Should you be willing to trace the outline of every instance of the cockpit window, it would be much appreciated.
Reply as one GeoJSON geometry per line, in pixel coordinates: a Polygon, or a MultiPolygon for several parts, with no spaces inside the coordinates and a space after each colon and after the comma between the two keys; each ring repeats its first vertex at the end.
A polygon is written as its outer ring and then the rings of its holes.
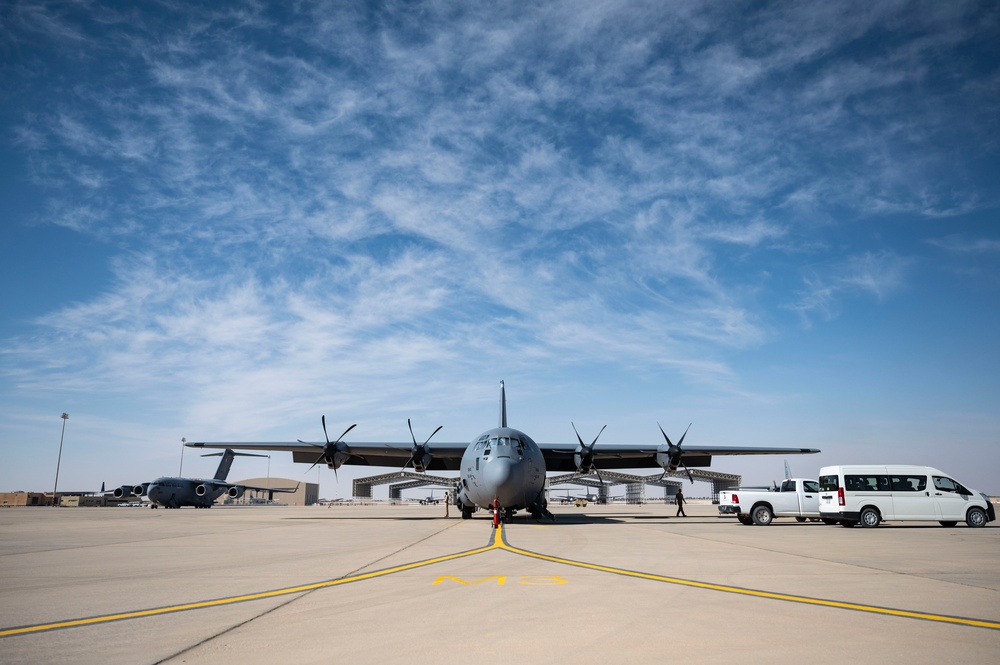
{"type": "Polygon", "coordinates": [[[523,457],[523,444],[518,438],[504,436],[490,438],[485,453],[487,456],[495,447],[497,456],[505,457],[509,457],[516,454],[519,457],[523,457]]]}

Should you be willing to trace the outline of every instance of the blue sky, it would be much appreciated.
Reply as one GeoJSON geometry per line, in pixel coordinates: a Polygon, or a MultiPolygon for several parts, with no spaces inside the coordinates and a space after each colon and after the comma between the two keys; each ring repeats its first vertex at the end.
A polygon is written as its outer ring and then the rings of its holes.
{"type": "MultiPolygon", "coordinates": [[[[822,455],[788,459],[795,474],[814,476],[822,464],[878,462],[934,465],[979,489],[1000,494],[1000,188],[1000,12],[992,2],[795,3],[364,3],[144,3],[79,2],[6,2],[0,10],[0,456],[0,490],[51,490],[63,412],[69,412],[59,485],[65,490],[138,482],[178,471],[180,440],[318,440],[322,413],[336,432],[357,421],[348,441],[407,440],[406,418],[442,440],[468,441],[496,422],[498,382],[507,380],[511,423],[541,441],[573,440],[571,422],[609,442],[658,442],[657,425],[701,444],[812,446],[822,455]]],[[[711,467],[759,484],[783,475],[781,458],[729,458],[711,467]]],[[[323,496],[349,496],[351,474],[321,471],[323,496]]],[[[271,460],[271,474],[302,479],[304,469],[279,454],[271,460]]],[[[217,464],[187,452],[185,473],[208,476],[217,464]]],[[[264,461],[245,461],[233,478],[264,475],[264,461]]]]}

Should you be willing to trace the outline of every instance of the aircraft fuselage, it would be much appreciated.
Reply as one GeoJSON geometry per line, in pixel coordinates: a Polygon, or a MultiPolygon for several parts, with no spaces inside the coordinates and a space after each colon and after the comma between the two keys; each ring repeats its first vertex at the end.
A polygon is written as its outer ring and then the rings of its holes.
{"type": "Polygon", "coordinates": [[[168,508],[176,508],[187,506],[206,508],[212,506],[217,498],[224,493],[224,489],[211,489],[203,485],[203,481],[196,479],[177,477],[160,477],[149,483],[146,493],[150,501],[154,504],[168,508]]]}
{"type": "Polygon", "coordinates": [[[486,431],[471,443],[464,453],[461,461],[458,497],[460,505],[487,508],[492,507],[496,498],[503,510],[510,511],[528,509],[535,513],[545,510],[544,489],[546,469],[543,455],[537,444],[526,433],[505,426],[486,431]]]}

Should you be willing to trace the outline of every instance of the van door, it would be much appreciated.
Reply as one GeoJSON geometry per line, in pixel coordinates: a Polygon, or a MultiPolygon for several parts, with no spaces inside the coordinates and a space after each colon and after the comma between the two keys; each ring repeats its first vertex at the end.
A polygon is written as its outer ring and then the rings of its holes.
{"type": "Polygon", "coordinates": [[[898,519],[939,520],[934,500],[928,487],[928,475],[918,473],[909,473],[907,474],[890,474],[890,480],[893,502],[893,510],[898,519]]]}
{"type": "Polygon", "coordinates": [[[933,476],[934,487],[932,493],[937,511],[937,519],[944,521],[964,521],[969,495],[964,495],[960,492],[965,489],[958,483],[949,477],[933,476]]]}

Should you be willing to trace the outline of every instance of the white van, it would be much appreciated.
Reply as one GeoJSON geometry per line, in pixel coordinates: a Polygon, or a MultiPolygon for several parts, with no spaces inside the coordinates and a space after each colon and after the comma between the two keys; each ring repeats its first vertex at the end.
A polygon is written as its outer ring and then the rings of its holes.
{"type": "Polygon", "coordinates": [[[854,465],[850,466],[830,466],[821,468],[819,477],[820,489],[819,514],[825,523],[838,522],[847,528],[859,523],[867,527],[874,527],[884,520],[927,520],[936,521],[945,526],[954,526],[961,520],[971,527],[982,527],[995,519],[995,508],[984,493],[968,489],[944,473],[932,467],[896,465],[854,465]]]}

